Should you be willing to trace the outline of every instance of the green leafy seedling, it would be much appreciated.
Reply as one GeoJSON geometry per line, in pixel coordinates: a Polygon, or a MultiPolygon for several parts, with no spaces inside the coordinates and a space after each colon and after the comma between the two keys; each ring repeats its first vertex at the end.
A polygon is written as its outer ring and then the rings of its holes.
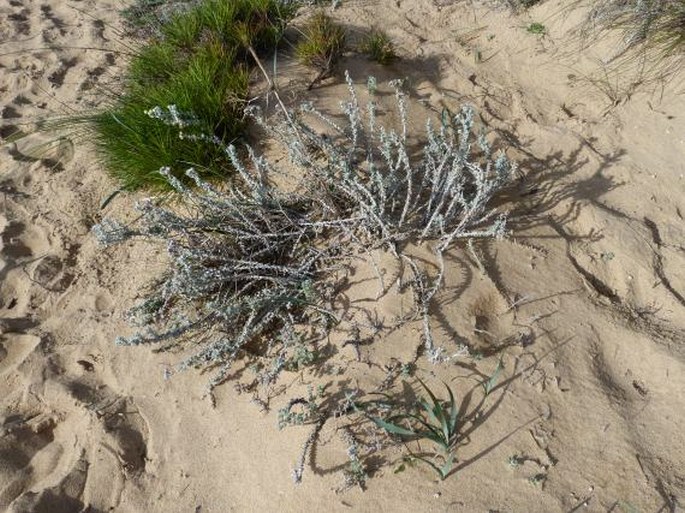
{"type": "Polygon", "coordinates": [[[451,473],[455,459],[455,452],[458,439],[458,415],[459,409],[455,401],[454,395],[450,388],[445,384],[449,397],[447,404],[439,400],[423,381],[417,378],[430,400],[422,397],[417,401],[422,411],[418,414],[409,412],[392,415],[386,419],[371,417],[372,422],[390,434],[413,440],[427,439],[434,443],[438,449],[436,455],[442,460],[441,464],[436,463],[434,458],[430,459],[410,452],[411,458],[428,464],[432,469],[436,471],[442,480],[446,479],[451,473]],[[406,420],[406,427],[399,424],[406,420]]]}
{"type": "Polygon", "coordinates": [[[537,35],[545,35],[547,31],[547,29],[545,25],[541,23],[537,22],[534,22],[529,25],[526,29],[529,33],[537,35]]]}
{"type": "Polygon", "coordinates": [[[513,469],[517,469],[525,462],[524,458],[521,457],[517,455],[512,455],[507,460],[509,467],[513,469]]]}

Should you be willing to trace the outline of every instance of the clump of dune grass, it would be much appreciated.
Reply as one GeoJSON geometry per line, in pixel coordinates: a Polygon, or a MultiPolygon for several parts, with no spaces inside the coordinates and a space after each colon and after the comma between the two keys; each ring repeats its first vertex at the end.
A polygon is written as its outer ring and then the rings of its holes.
{"type": "Polygon", "coordinates": [[[103,163],[121,183],[123,188],[132,189],[147,186],[168,188],[168,182],[157,172],[160,167],[168,167],[173,175],[182,176],[185,169],[192,166],[201,174],[223,173],[230,168],[226,155],[213,139],[226,143],[242,138],[245,126],[242,114],[248,93],[249,72],[253,62],[252,53],[273,49],[278,43],[288,20],[295,14],[296,5],[278,0],[204,0],[190,10],[175,14],[160,27],[159,34],[140,48],[132,58],[125,78],[123,91],[111,95],[109,108],[88,118],[93,128],[93,137],[103,163]],[[179,112],[188,113],[188,119],[169,124],[160,123],[147,113],[154,106],[165,108],[172,105],[179,112]],[[181,124],[184,130],[180,138],[178,129],[181,124]],[[198,133],[202,138],[193,140],[198,133]]]}
{"type": "Polygon", "coordinates": [[[381,64],[386,65],[394,61],[397,57],[394,44],[391,38],[383,31],[379,29],[374,29],[364,36],[358,48],[361,53],[365,54],[372,60],[381,64]]]}
{"type": "Polygon", "coordinates": [[[346,30],[327,15],[320,10],[315,12],[302,29],[302,37],[297,43],[295,49],[296,55],[303,64],[317,69],[320,72],[312,84],[323,80],[331,75],[344,52],[347,35],[346,30]]]}
{"type": "Polygon", "coordinates": [[[605,61],[609,64],[614,63],[618,66],[629,66],[637,61],[645,68],[669,74],[679,71],[682,67],[685,50],[685,0],[606,0],[592,3],[584,28],[585,36],[594,40],[612,32],[618,32],[621,36],[621,46],[605,61]]]}

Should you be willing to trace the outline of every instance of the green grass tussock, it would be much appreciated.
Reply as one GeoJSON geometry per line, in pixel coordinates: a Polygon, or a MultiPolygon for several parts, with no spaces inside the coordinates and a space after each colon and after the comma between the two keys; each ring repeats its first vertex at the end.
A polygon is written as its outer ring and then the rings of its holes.
{"type": "Polygon", "coordinates": [[[397,57],[395,50],[394,44],[390,37],[383,31],[378,29],[374,29],[363,38],[359,46],[359,51],[380,64],[385,65],[392,63],[397,57]]]}
{"type": "Polygon", "coordinates": [[[202,174],[216,173],[229,167],[228,160],[219,146],[209,139],[201,143],[184,141],[178,137],[178,127],[165,125],[145,113],[156,106],[166,109],[170,105],[175,105],[179,112],[192,119],[191,133],[195,135],[214,136],[225,144],[239,138],[245,133],[242,112],[247,96],[249,73],[252,63],[248,48],[260,51],[274,48],[278,43],[288,20],[294,15],[295,7],[280,0],[205,0],[190,11],[178,13],[160,27],[159,34],[140,49],[131,61],[123,92],[112,97],[110,109],[91,117],[95,142],[105,165],[127,190],[146,186],[168,188],[168,182],[157,171],[167,165],[175,176],[180,176],[189,167],[194,167],[202,174]]]}
{"type": "Polygon", "coordinates": [[[319,69],[323,73],[330,73],[342,56],[345,46],[347,35],[345,29],[336,23],[322,11],[317,11],[304,27],[302,31],[303,37],[298,43],[295,50],[298,58],[303,64],[319,69]]]}

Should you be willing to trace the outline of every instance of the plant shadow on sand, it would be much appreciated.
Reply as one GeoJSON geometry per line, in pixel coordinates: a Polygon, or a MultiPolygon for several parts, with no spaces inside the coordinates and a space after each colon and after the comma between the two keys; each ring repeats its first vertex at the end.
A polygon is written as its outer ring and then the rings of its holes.
{"type": "MultiPolygon", "coordinates": [[[[545,414],[535,415],[509,430],[494,441],[479,440],[476,434],[491,418],[504,402],[512,385],[535,370],[571,340],[567,339],[556,344],[539,357],[529,351],[517,357],[512,375],[495,384],[492,376],[485,375],[472,364],[459,362],[455,366],[468,372],[452,378],[451,381],[476,382],[472,386],[464,388],[463,394],[455,396],[458,409],[456,434],[452,450],[456,457],[454,465],[443,477],[448,478],[460,473],[492,452],[517,433],[538,420],[545,418],[545,414]],[[462,458],[462,449],[473,442],[478,446],[477,453],[462,458]],[[526,357],[533,361],[525,365],[518,365],[526,357]]],[[[333,464],[319,463],[318,452],[319,448],[330,443],[332,435],[320,436],[321,426],[313,422],[317,436],[308,448],[308,468],[316,475],[323,476],[344,471],[349,463],[333,464]]],[[[402,410],[411,411],[414,405],[418,404],[422,389],[417,391],[405,380],[400,391],[387,396],[392,402],[390,413],[396,413],[402,410]]],[[[369,478],[394,465],[396,474],[403,466],[397,467],[398,462],[407,461],[407,457],[389,458],[382,450],[373,453],[363,459],[369,478]]],[[[358,433],[367,431],[374,422],[366,415],[356,415],[347,419],[343,428],[358,433]]],[[[343,390],[332,395],[321,404],[323,410],[336,407],[345,400],[345,396],[352,385],[351,380],[344,380],[338,383],[343,390]]],[[[435,457],[435,452],[420,444],[417,438],[402,443],[414,446],[418,443],[417,449],[409,451],[413,458],[428,459],[435,457]]],[[[389,445],[391,446],[401,441],[398,439],[389,445]]],[[[360,408],[364,401],[358,403],[360,408]]],[[[338,426],[335,431],[342,428],[338,426]]]]}

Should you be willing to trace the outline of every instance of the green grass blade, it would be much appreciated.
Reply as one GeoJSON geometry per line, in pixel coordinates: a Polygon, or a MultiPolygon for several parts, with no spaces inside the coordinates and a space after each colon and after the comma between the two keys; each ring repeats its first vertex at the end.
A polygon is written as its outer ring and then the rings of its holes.
{"type": "MultiPolygon", "coordinates": [[[[444,416],[444,412],[440,403],[440,402],[433,393],[423,381],[419,377],[417,379],[429,396],[433,404],[433,407],[431,411],[437,422],[436,423],[442,424],[444,416]]],[[[426,406],[423,407],[428,410],[426,406]]]]}
{"type": "Polygon", "coordinates": [[[417,415],[411,414],[407,414],[406,417],[414,420],[420,424],[425,428],[425,431],[419,432],[418,431],[417,435],[423,438],[427,438],[432,441],[441,446],[445,446],[449,443],[443,439],[443,434],[439,426],[434,426],[425,421],[426,420],[417,415]]]}
{"type": "Polygon", "coordinates": [[[417,380],[428,394],[433,404],[439,404],[439,402],[436,397],[433,393],[428,387],[421,379],[417,377],[417,380]]]}
{"type": "MultiPolygon", "coordinates": [[[[421,379],[417,378],[419,382],[426,391],[433,403],[433,407],[431,409],[425,400],[419,402],[427,412],[429,416],[439,428],[442,431],[440,445],[449,446],[452,431],[451,427],[453,424],[450,419],[446,414],[445,410],[440,402],[435,395],[421,379]]],[[[450,395],[452,399],[451,405],[454,406],[454,399],[450,390],[450,395]]],[[[445,383],[445,386],[449,389],[445,383]]]]}
{"type": "Polygon", "coordinates": [[[488,380],[482,383],[486,396],[495,388],[499,375],[503,368],[502,360],[500,359],[497,366],[495,370],[488,380]]]}
{"type": "Polygon", "coordinates": [[[410,456],[415,459],[423,462],[427,464],[440,476],[441,480],[444,480],[446,476],[443,472],[442,468],[438,466],[427,458],[410,453],[410,456]]]}
{"type": "Polygon", "coordinates": [[[445,445],[449,445],[450,436],[451,432],[448,418],[445,415],[442,406],[440,406],[440,425],[445,445]]]}
{"type": "Polygon", "coordinates": [[[437,425],[442,424],[438,417],[433,407],[431,407],[425,399],[421,398],[418,403],[423,407],[427,414],[431,422],[437,425]]]}
{"type": "Polygon", "coordinates": [[[449,411],[450,413],[449,418],[450,438],[456,433],[457,429],[457,425],[459,409],[457,408],[455,399],[452,391],[449,386],[445,385],[449,394],[450,402],[450,406],[449,411]]]}
{"type": "Polygon", "coordinates": [[[375,424],[383,429],[389,433],[402,436],[415,437],[419,435],[417,433],[409,429],[404,428],[393,423],[388,422],[376,417],[371,417],[371,419],[375,424]]]}
{"type": "Polygon", "coordinates": [[[450,452],[447,456],[444,464],[440,469],[440,473],[443,480],[448,476],[452,469],[455,460],[455,456],[454,452],[450,452]]]}
{"type": "Polygon", "coordinates": [[[100,206],[100,210],[104,210],[111,201],[123,191],[122,189],[117,189],[107,196],[100,206]]]}

